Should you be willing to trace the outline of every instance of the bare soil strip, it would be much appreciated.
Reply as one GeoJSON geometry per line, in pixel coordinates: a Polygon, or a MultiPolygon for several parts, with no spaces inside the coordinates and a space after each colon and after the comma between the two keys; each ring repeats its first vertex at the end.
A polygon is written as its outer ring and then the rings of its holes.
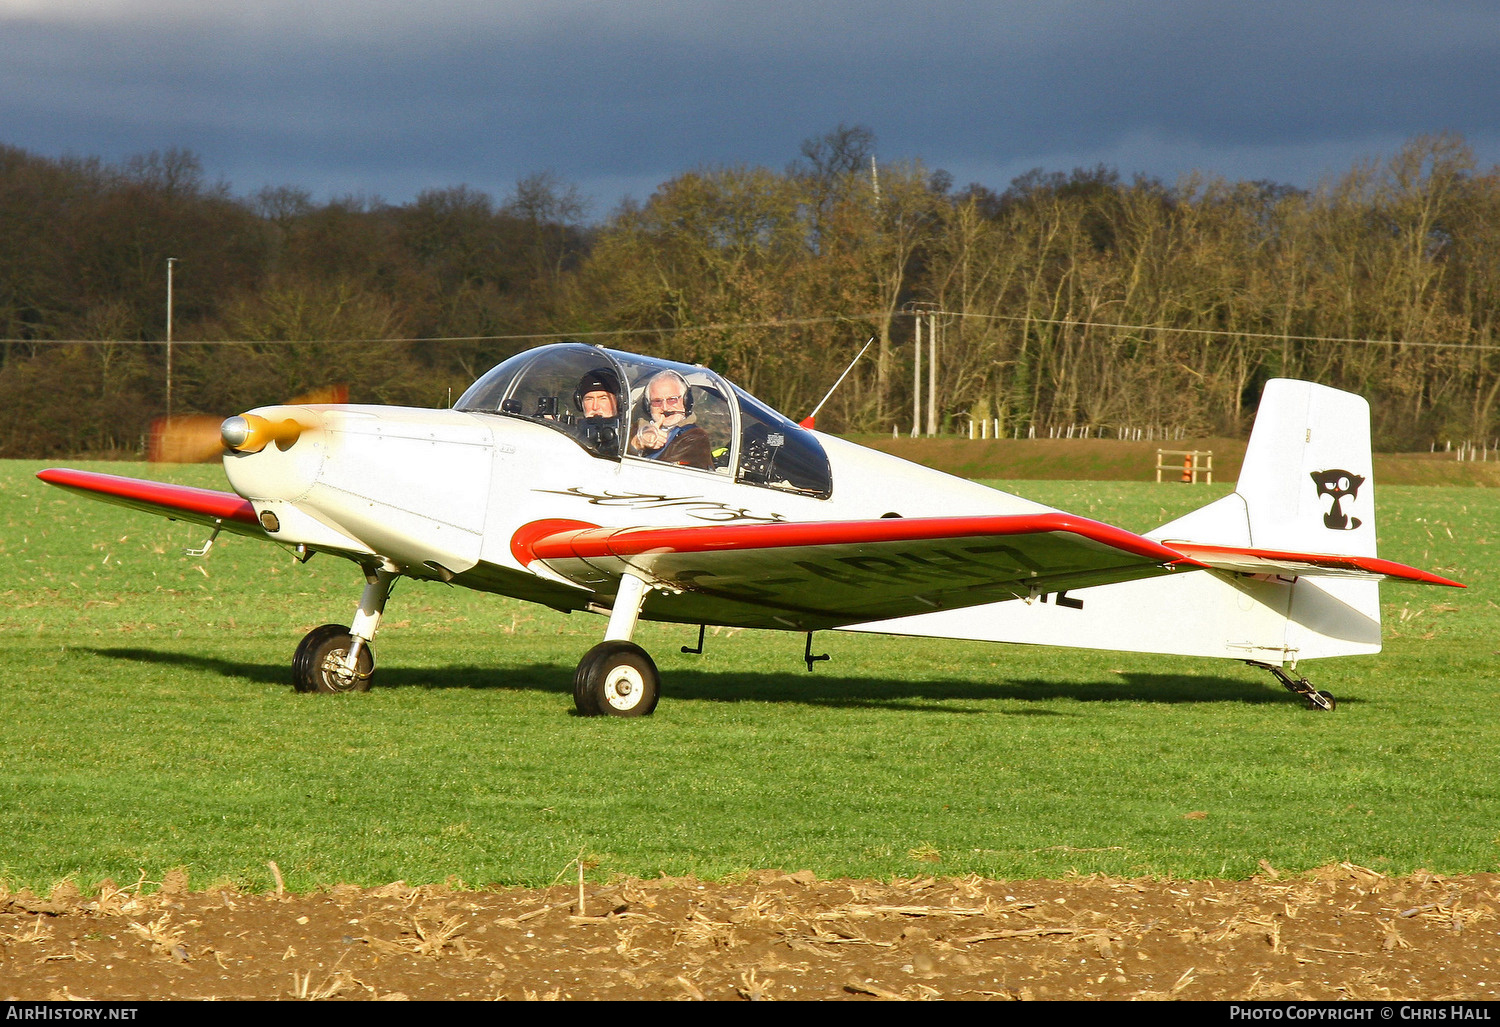
{"type": "Polygon", "coordinates": [[[15,1000],[289,999],[815,999],[896,1000],[950,999],[1431,1000],[1500,998],[1500,876],[1447,877],[1424,872],[1397,879],[1346,863],[1289,878],[1267,871],[1251,881],[913,879],[894,882],[818,880],[810,873],[761,872],[733,882],[666,879],[544,889],[470,890],[396,883],[372,889],[343,885],[309,895],[189,891],[185,873],[121,889],[107,882],[91,897],[64,883],[46,897],[0,890],[0,998],[15,1000]]]}

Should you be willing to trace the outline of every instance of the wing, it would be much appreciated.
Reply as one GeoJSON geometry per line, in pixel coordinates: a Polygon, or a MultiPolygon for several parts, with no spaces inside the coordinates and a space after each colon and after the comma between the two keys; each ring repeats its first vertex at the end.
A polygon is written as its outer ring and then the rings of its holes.
{"type": "Polygon", "coordinates": [[[222,525],[223,530],[261,539],[271,538],[260,525],[251,503],[237,494],[93,472],[54,468],[38,472],[37,477],[47,483],[104,501],[177,519],[211,526],[222,525]]]}
{"type": "Polygon", "coordinates": [[[1240,547],[1219,546],[1187,542],[1169,541],[1164,545],[1208,567],[1239,573],[1324,576],[1372,580],[1391,579],[1463,588],[1463,584],[1414,567],[1373,557],[1308,553],[1240,547]]]}
{"type": "Polygon", "coordinates": [[[1051,511],[1043,514],[662,528],[608,529],[554,521],[533,522],[516,533],[511,549],[523,566],[612,596],[622,575],[633,572],[655,587],[642,614],[656,619],[800,630],[811,630],[1143,578],[1203,566],[1190,557],[1144,537],[1086,518],[1051,511]]]}

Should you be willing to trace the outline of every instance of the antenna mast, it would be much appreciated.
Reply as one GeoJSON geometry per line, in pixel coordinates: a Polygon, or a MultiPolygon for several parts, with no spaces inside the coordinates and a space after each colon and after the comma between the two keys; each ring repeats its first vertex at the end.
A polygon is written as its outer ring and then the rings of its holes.
{"type": "Polygon", "coordinates": [[[875,340],[873,335],[835,382],[828,392],[802,423],[807,427],[835,391],[875,340]]]}

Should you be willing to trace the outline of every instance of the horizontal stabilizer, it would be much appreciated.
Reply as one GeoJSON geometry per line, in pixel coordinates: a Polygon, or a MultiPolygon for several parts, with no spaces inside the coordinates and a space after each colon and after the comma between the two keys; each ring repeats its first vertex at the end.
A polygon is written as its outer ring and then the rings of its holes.
{"type": "Polygon", "coordinates": [[[1221,546],[1168,540],[1164,544],[1196,562],[1215,569],[1251,574],[1316,575],[1372,580],[1391,579],[1463,588],[1463,584],[1414,567],[1374,557],[1293,552],[1243,547],[1221,546]]]}
{"type": "Polygon", "coordinates": [[[1359,396],[1311,383],[1280,379],[1267,382],[1235,492],[1150,531],[1146,536],[1183,557],[1182,566],[1206,567],[1216,573],[1184,574],[1067,590],[1029,603],[995,603],[852,625],[851,630],[1238,659],[1277,665],[1312,659],[1379,652],[1381,580],[1463,587],[1445,577],[1378,557],[1368,404],[1359,396]]]}

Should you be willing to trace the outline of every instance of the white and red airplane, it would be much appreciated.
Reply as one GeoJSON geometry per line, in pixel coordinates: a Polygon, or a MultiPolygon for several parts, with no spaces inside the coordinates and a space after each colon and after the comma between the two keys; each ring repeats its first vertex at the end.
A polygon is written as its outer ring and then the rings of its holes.
{"type": "Polygon", "coordinates": [[[368,690],[375,665],[371,647],[393,583],[402,576],[441,581],[572,611],[607,614],[602,642],[585,653],[575,672],[574,703],[584,715],[640,716],[656,708],[661,680],[651,656],[631,640],[639,618],[701,626],[707,624],[808,633],[805,659],[812,668],[811,632],[828,629],[1227,658],[1263,667],[1315,708],[1332,709],[1335,701],[1296,672],[1300,660],[1379,652],[1381,578],[1463,587],[1444,577],[1378,558],[1367,404],[1360,396],[1282,378],[1267,383],[1235,493],[1142,535],[1061,511],[800,427],[708,369],[576,343],[560,343],[518,354],[484,375],[449,409],[323,404],[264,407],[223,422],[224,465],[233,493],[64,469],[42,470],[41,480],[97,498],[213,528],[290,546],[303,560],[320,551],[357,563],[367,581],[350,626],[322,625],[303,638],[292,661],[298,691],[368,690]]]}

